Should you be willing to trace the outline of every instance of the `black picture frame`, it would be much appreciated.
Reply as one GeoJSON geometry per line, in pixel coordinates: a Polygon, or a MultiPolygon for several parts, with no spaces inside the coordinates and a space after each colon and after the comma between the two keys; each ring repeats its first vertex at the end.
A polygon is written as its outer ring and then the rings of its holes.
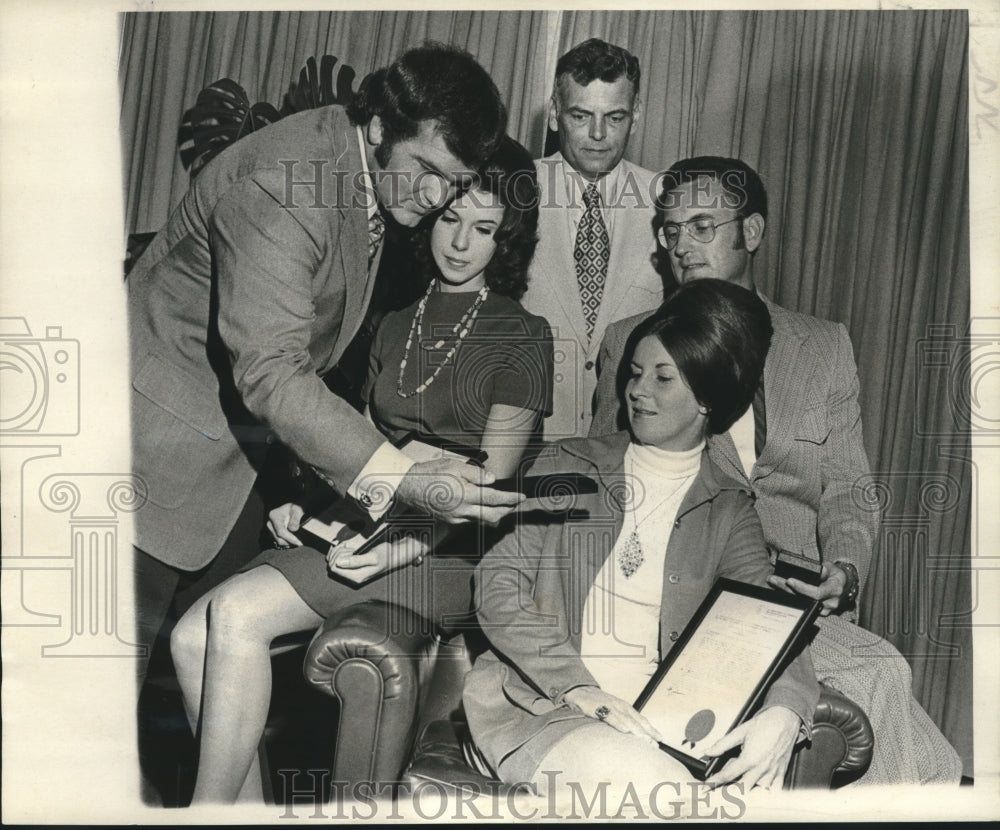
{"type": "MultiPolygon", "coordinates": [[[[821,609],[821,603],[802,596],[724,578],[719,578],[634,703],[636,709],[650,715],[650,702],[654,700],[662,706],[662,695],[673,693],[684,696],[683,687],[717,688],[722,699],[731,694],[733,673],[720,670],[718,663],[709,659],[709,654],[692,654],[691,649],[704,647],[704,640],[718,648],[718,638],[729,634],[734,642],[745,639],[747,632],[736,629],[752,625],[757,628],[760,624],[745,620],[735,621],[725,616],[726,607],[735,605],[757,609],[775,622],[776,631],[763,633],[772,640],[758,644],[762,653],[755,655],[759,660],[767,659],[766,668],[757,675],[742,678],[743,686],[750,689],[747,694],[737,693],[737,703],[721,707],[722,714],[717,716],[710,699],[699,698],[700,709],[692,715],[685,726],[684,739],[677,745],[675,728],[670,735],[661,730],[666,739],[659,747],[683,763],[697,775],[705,777],[711,776],[727,756],[711,758],[697,752],[695,747],[705,748],[744,722],[757,710],[771,684],[804,644],[821,609]],[[678,692],[672,687],[661,690],[662,684],[683,661],[683,673],[678,692]],[[710,631],[706,626],[715,626],[718,631],[710,631]],[[691,751],[685,748],[690,741],[691,751]]],[[[695,704],[691,701],[684,701],[689,711],[695,704]]],[[[681,719],[687,713],[680,709],[681,719]]]]}

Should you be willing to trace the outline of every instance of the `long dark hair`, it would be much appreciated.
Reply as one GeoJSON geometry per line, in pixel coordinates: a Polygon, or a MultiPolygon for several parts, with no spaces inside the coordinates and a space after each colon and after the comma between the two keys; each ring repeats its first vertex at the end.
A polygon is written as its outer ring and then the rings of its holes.
{"type": "MultiPolygon", "coordinates": [[[[470,189],[482,191],[497,196],[504,209],[503,219],[494,234],[496,249],[484,272],[485,284],[497,294],[519,300],[526,291],[528,282],[528,269],[536,247],[539,204],[540,199],[535,167],[529,152],[515,140],[505,137],[496,153],[487,160],[470,189]]],[[[415,257],[424,287],[440,275],[430,250],[431,231],[441,212],[422,223],[414,238],[415,257]]]]}

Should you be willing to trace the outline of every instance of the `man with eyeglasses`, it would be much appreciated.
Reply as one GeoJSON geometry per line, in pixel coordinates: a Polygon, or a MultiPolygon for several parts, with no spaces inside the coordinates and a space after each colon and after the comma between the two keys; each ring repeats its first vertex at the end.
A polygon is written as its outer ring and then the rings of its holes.
{"type": "MultiPolygon", "coordinates": [[[[875,731],[874,758],[863,780],[867,783],[923,783],[958,782],[962,770],[958,756],[912,695],[910,670],[902,656],[886,641],[855,625],[857,600],[867,574],[879,525],[879,513],[858,507],[851,490],[870,481],[869,463],[863,446],[857,368],[845,326],[784,309],[762,296],[771,316],[774,331],[761,386],[750,410],[726,433],[709,439],[708,453],[722,469],[752,489],[769,548],[823,561],[819,585],[771,576],[773,587],[823,600],[820,630],[810,646],[818,679],[850,696],[867,714],[875,731]]],[[[677,162],[666,171],[653,227],[678,284],[694,279],[720,279],[756,292],[752,272],[753,257],[762,243],[767,221],[767,195],[759,175],[741,160],[699,156],[677,162]]],[[[622,359],[629,334],[651,311],[612,324],[606,331],[599,362],[599,378],[591,436],[614,431],[622,424],[619,386],[622,359]]]]}
{"type": "Polygon", "coordinates": [[[649,232],[654,214],[655,174],[623,159],[627,145],[641,115],[640,69],[637,57],[620,47],[593,37],[569,50],[558,60],[547,125],[558,137],[559,153],[536,161],[540,192],[539,241],[531,266],[529,284],[521,304],[530,312],[545,317],[553,328],[556,366],[552,413],[544,422],[546,440],[587,435],[593,409],[597,358],[603,333],[608,323],[656,307],[662,302],[663,281],[650,262],[656,246],[649,232]]]}

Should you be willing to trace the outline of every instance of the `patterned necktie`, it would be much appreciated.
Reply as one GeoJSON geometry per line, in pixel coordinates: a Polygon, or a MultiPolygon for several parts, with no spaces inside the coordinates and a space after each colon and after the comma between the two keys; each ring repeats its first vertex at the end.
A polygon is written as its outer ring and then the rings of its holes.
{"type": "Polygon", "coordinates": [[[766,416],[764,392],[764,380],[762,376],[755,394],[752,405],[754,420],[754,446],[756,458],[759,458],[766,441],[766,416]]]}
{"type": "Polygon", "coordinates": [[[608,233],[602,216],[600,195],[595,184],[591,183],[585,190],[583,195],[585,210],[577,231],[574,254],[578,282],[587,329],[588,337],[592,336],[602,298],[603,290],[608,268],[610,245],[608,233]]]}
{"type": "Polygon", "coordinates": [[[377,252],[385,231],[385,224],[380,212],[377,210],[369,217],[368,224],[369,241],[368,256],[368,266],[370,268],[377,252]]]}

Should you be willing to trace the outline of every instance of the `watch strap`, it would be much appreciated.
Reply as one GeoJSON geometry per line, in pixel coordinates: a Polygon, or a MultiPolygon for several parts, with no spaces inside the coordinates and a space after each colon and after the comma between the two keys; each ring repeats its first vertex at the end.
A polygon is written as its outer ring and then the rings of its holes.
{"type": "Polygon", "coordinates": [[[846,561],[837,560],[834,564],[841,568],[847,574],[848,582],[841,600],[842,606],[848,606],[855,602],[859,593],[860,583],[859,575],[857,569],[853,563],[846,561]]]}

